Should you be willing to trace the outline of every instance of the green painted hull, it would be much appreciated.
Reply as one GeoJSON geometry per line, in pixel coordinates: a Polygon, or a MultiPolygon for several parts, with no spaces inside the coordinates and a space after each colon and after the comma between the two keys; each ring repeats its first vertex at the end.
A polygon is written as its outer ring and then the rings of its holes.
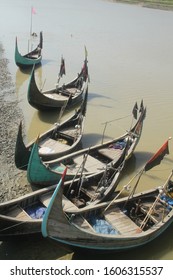
{"type": "Polygon", "coordinates": [[[30,183],[33,184],[33,181],[38,183],[36,184],[43,188],[46,184],[46,186],[50,184],[51,185],[58,183],[61,178],[62,173],[64,170],[65,169],[61,166],[57,167],[56,170],[59,173],[54,173],[51,171],[43,164],[42,163],[38,153],[38,143],[35,143],[33,147],[29,161],[27,172],[27,178],[30,183]],[[30,162],[32,159],[32,164],[30,164],[30,162]]]}
{"type": "Polygon", "coordinates": [[[36,49],[24,55],[21,55],[18,49],[17,39],[16,37],[15,52],[15,62],[18,67],[23,69],[33,67],[33,65],[37,65],[41,64],[42,58],[41,52],[42,44],[42,35],[40,35],[40,42],[36,49]],[[40,47],[41,45],[41,49],[40,47]]]}
{"type": "Polygon", "coordinates": [[[126,161],[130,158],[134,151],[138,143],[142,133],[143,123],[147,109],[143,109],[139,118],[134,126],[130,131],[119,137],[111,140],[104,143],[99,144],[89,148],[82,149],[56,159],[51,161],[44,161],[39,157],[38,146],[37,141],[34,145],[29,161],[27,170],[27,174],[28,180],[31,184],[35,185],[39,185],[40,187],[53,185],[59,181],[63,171],[67,165],[68,169],[66,176],[66,181],[71,181],[74,177],[78,180],[81,176],[81,173],[86,178],[92,177],[95,178],[102,176],[105,170],[110,167],[116,170],[120,168],[126,161]],[[123,162],[121,161],[123,156],[123,162]]]}

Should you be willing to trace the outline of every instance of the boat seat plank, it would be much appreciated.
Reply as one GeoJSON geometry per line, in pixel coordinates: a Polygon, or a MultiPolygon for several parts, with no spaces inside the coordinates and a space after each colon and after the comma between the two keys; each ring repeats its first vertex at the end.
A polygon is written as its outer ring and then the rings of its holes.
{"type": "Polygon", "coordinates": [[[91,198],[89,199],[94,199],[92,200],[96,199],[99,194],[99,192],[97,192],[97,190],[98,186],[91,186],[93,185],[89,186],[91,185],[87,186],[87,188],[83,188],[82,186],[81,191],[82,192],[88,196],[89,197],[91,198]]]}
{"type": "Polygon", "coordinates": [[[67,101],[67,96],[64,96],[61,94],[55,92],[53,93],[44,93],[45,96],[51,99],[59,101],[67,101]]]}
{"type": "Polygon", "coordinates": [[[117,159],[115,158],[119,159],[123,152],[123,148],[121,151],[121,149],[107,148],[103,148],[98,150],[101,155],[102,153],[102,155],[107,157],[108,158],[112,160],[117,159]]]}
{"type": "MultiPolygon", "coordinates": [[[[67,212],[73,212],[73,210],[77,210],[78,209],[69,199],[64,196],[63,197],[62,203],[63,205],[63,210],[67,212]]],[[[41,195],[39,199],[44,206],[48,207],[52,194],[53,193],[47,193],[49,194],[45,194],[41,195]]]]}
{"type": "MultiPolygon", "coordinates": [[[[84,171],[89,172],[99,172],[99,170],[103,170],[104,169],[106,165],[95,158],[89,155],[88,154],[87,159],[84,167],[84,171]]],[[[84,160],[83,155],[82,156],[78,156],[74,158],[74,163],[76,164],[76,168],[79,168],[83,161],[84,160]]]]}
{"type": "Polygon", "coordinates": [[[139,226],[138,226],[124,213],[117,207],[118,208],[116,208],[112,210],[107,210],[107,211],[104,215],[106,221],[112,225],[120,234],[124,235],[133,234],[137,232],[137,230],[140,230],[139,226]]]}
{"type": "Polygon", "coordinates": [[[78,92],[78,93],[82,92],[76,88],[66,88],[66,90],[69,94],[73,96],[74,95],[78,92]]]}
{"type": "Polygon", "coordinates": [[[42,195],[39,197],[39,199],[44,206],[48,207],[52,194],[53,193],[46,193],[42,195]]]}
{"type": "Polygon", "coordinates": [[[44,140],[40,143],[39,142],[40,149],[39,147],[39,152],[40,156],[42,154],[50,153],[61,152],[65,151],[69,149],[69,146],[62,142],[54,140],[49,138],[44,140]]]}
{"type": "Polygon", "coordinates": [[[8,211],[7,215],[12,217],[15,218],[23,220],[31,220],[32,218],[19,206],[15,206],[15,208],[12,208],[12,209],[8,211]]]}
{"type": "Polygon", "coordinates": [[[88,223],[86,219],[85,219],[81,216],[75,216],[73,220],[73,223],[83,229],[93,233],[94,232],[95,232],[92,226],[88,223]]]}
{"type": "Polygon", "coordinates": [[[62,201],[63,209],[65,212],[70,212],[70,213],[74,211],[74,210],[78,210],[78,207],[65,196],[63,195],[62,201]]]}
{"type": "Polygon", "coordinates": [[[77,134],[78,134],[78,130],[74,128],[67,128],[69,129],[64,129],[59,131],[60,135],[66,135],[64,136],[68,135],[67,136],[72,138],[76,138],[77,134]]]}

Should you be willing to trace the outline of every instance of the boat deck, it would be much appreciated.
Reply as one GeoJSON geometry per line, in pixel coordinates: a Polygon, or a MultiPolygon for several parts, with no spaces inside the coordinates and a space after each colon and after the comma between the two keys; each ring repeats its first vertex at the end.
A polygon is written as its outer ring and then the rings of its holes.
{"type": "Polygon", "coordinates": [[[75,216],[73,220],[73,223],[77,226],[84,230],[86,230],[92,233],[95,233],[95,231],[91,225],[90,225],[86,219],[81,216],[75,216]]]}
{"type": "Polygon", "coordinates": [[[78,135],[78,130],[74,128],[69,128],[71,129],[65,129],[58,132],[59,137],[55,140],[51,138],[45,139],[39,142],[39,147],[40,145],[39,152],[40,156],[44,154],[55,153],[59,153],[63,152],[68,151],[70,145],[68,143],[68,138],[73,143],[74,140],[77,139],[78,135]],[[62,139],[61,137],[62,135],[62,139]]]}
{"type": "MultiPolygon", "coordinates": [[[[91,155],[86,155],[86,161],[84,165],[84,173],[96,173],[100,171],[105,169],[106,165],[106,164],[100,161],[94,157],[90,156],[91,155]]],[[[73,163],[74,164],[66,166],[68,167],[68,174],[73,173],[73,174],[81,171],[79,170],[82,169],[84,161],[84,155],[80,155],[73,158],[73,163]]]]}
{"type": "MultiPolygon", "coordinates": [[[[64,196],[63,197],[62,201],[63,209],[66,212],[74,212],[72,211],[77,209],[77,208],[69,199],[64,196]]],[[[41,195],[39,199],[44,206],[48,207],[50,200],[52,196],[52,193],[47,193],[43,195],[41,195]]]]}
{"type": "Polygon", "coordinates": [[[111,160],[115,160],[117,158],[118,160],[121,156],[124,150],[125,149],[120,150],[122,149],[108,148],[101,148],[103,149],[99,149],[99,153],[103,155],[104,156],[105,156],[111,160]]]}
{"type": "Polygon", "coordinates": [[[61,141],[52,140],[54,139],[48,138],[50,139],[46,139],[46,140],[41,142],[41,143],[38,144],[40,145],[39,152],[40,157],[43,154],[48,154],[62,152],[67,151],[69,149],[69,145],[66,144],[65,141],[59,142],[61,141]]]}
{"type": "Polygon", "coordinates": [[[114,229],[120,233],[118,234],[126,235],[133,234],[141,232],[141,231],[140,227],[133,222],[128,216],[117,207],[112,210],[107,210],[105,214],[104,215],[106,221],[112,225],[114,229]]]}
{"type": "Polygon", "coordinates": [[[72,96],[72,97],[80,94],[82,92],[76,88],[70,88],[68,89],[61,90],[63,89],[61,89],[56,92],[56,90],[51,92],[49,91],[50,92],[45,92],[44,95],[49,98],[52,99],[59,101],[67,101],[70,96],[72,96]]]}
{"type": "Polygon", "coordinates": [[[26,211],[23,210],[25,209],[23,209],[18,205],[9,210],[7,214],[6,215],[11,217],[14,218],[22,220],[31,220],[32,218],[28,215],[26,211]]]}

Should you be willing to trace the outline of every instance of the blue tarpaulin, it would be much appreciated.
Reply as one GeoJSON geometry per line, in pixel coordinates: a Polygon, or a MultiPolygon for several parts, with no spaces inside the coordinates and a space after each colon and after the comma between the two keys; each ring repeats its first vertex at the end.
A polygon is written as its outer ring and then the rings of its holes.
{"type": "Polygon", "coordinates": [[[30,207],[26,209],[25,210],[29,216],[33,219],[39,219],[43,218],[44,215],[46,210],[46,207],[43,207],[39,205],[34,205],[36,206],[30,207]]]}
{"type": "Polygon", "coordinates": [[[95,217],[91,217],[89,221],[92,226],[97,233],[106,234],[118,234],[118,233],[106,220],[99,218],[95,217]]]}

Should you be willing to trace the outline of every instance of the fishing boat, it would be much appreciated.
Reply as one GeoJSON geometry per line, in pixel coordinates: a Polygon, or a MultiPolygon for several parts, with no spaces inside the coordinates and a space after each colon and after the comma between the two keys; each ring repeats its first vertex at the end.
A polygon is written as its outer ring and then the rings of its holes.
{"type": "Polygon", "coordinates": [[[76,151],[72,153],[51,161],[44,162],[40,157],[38,151],[38,143],[36,142],[33,147],[29,161],[27,169],[27,176],[28,180],[32,185],[36,185],[41,187],[50,185],[55,184],[59,181],[65,168],[68,167],[66,178],[67,181],[71,181],[74,177],[76,178],[80,178],[81,174],[87,178],[89,176],[98,177],[102,176],[106,169],[118,169],[124,159],[124,152],[126,161],[130,158],[134,151],[140,139],[142,133],[143,123],[146,113],[146,108],[140,106],[140,115],[134,126],[128,131],[121,136],[100,144],[87,148],[76,151]]]}
{"type": "MultiPolygon", "coordinates": [[[[88,63],[87,59],[85,59],[84,64],[81,71],[76,78],[72,81],[68,83],[61,86],[59,86],[59,79],[58,77],[58,82],[56,86],[53,88],[45,91],[39,90],[36,83],[35,74],[35,67],[33,67],[30,78],[27,95],[28,101],[30,105],[38,110],[45,111],[56,109],[61,109],[67,102],[67,108],[72,107],[78,104],[82,101],[83,96],[87,90],[88,88],[88,68],[87,63],[88,63]]],[[[61,64],[60,68],[59,77],[61,77],[64,73],[64,60],[63,58],[61,64]]]]}
{"type": "MultiPolygon", "coordinates": [[[[55,189],[56,185],[51,186],[46,188],[42,188],[20,197],[0,204],[0,240],[7,240],[11,239],[24,237],[29,236],[41,236],[41,225],[43,217],[51,199],[53,193],[55,189]]],[[[107,170],[105,172],[101,178],[93,179],[93,176],[88,176],[87,180],[84,180],[81,176],[80,180],[75,179],[71,182],[64,182],[63,209],[67,212],[85,207],[89,204],[95,205],[99,202],[104,200],[109,195],[113,192],[117,185],[123,168],[123,161],[122,165],[116,170],[111,169],[111,172],[107,170]]]]}
{"type": "Polygon", "coordinates": [[[16,36],[15,53],[15,62],[18,67],[22,69],[30,68],[34,66],[32,65],[38,65],[40,64],[42,60],[42,56],[43,40],[43,35],[41,31],[40,34],[40,39],[39,43],[36,48],[28,52],[27,54],[23,55],[19,52],[18,47],[17,37],[16,36]]]}
{"type": "MultiPolygon", "coordinates": [[[[25,238],[30,236],[41,237],[41,224],[46,210],[55,189],[57,185],[52,185],[52,186],[39,189],[23,196],[4,202],[0,204],[0,241],[18,238],[25,238]]],[[[93,205],[97,203],[107,196],[108,193],[111,188],[113,189],[116,184],[121,171],[119,169],[112,179],[110,175],[102,177],[100,180],[94,180],[90,177],[87,181],[83,181],[81,185],[78,180],[73,180],[73,184],[66,182],[64,184],[63,205],[63,209],[67,212],[71,213],[71,211],[85,207],[89,204],[93,205]],[[105,190],[103,194],[103,186],[105,190]]]]}
{"type": "MultiPolygon", "coordinates": [[[[11,239],[20,238],[25,238],[30,236],[41,237],[41,227],[42,219],[46,210],[48,204],[55,189],[56,185],[51,186],[51,187],[38,190],[8,201],[4,202],[0,204],[0,241],[6,241],[11,239]]],[[[69,207],[71,208],[72,203],[69,204],[67,199],[64,196],[64,202],[66,206],[65,208],[67,212],[69,207]]]]}
{"type": "MultiPolygon", "coordinates": [[[[78,109],[74,112],[72,116],[62,122],[61,123],[61,118],[65,110],[65,106],[60,113],[57,122],[50,129],[39,136],[39,156],[45,161],[54,159],[64,155],[70,153],[80,147],[84,128],[88,96],[88,90],[86,90],[83,101],[78,109]]],[[[20,123],[16,142],[15,153],[15,164],[17,168],[21,169],[26,170],[33,145],[35,142],[35,140],[31,141],[28,145],[25,145],[22,135],[22,123],[20,123]]]]}
{"type": "Polygon", "coordinates": [[[149,243],[163,233],[173,222],[173,199],[168,195],[170,185],[173,186],[171,179],[173,175],[173,171],[172,171],[163,185],[152,189],[135,194],[133,189],[130,195],[119,199],[119,194],[110,202],[105,202],[94,205],[89,205],[82,209],[72,209],[71,213],[64,211],[62,204],[63,183],[66,170],[63,176],[53,194],[43,218],[42,227],[42,233],[44,237],[48,237],[53,240],[77,248],[107,252],[110,251],[121,251],[132,249],[149,243]]]}
{"type": "MultiPolygon", "coordinates": [[[[0,204],[0,240],[7,240],[16,238],[20,238],[28,236],[41,236],[41,226],[46,210],[50,203],[51,199],[57,185],[53,185],[53,186],[40,189],[15,199],[0,204]]],[[[109,176],[102,176],[101,180],[95,180],[91,177],[87,180],[82,180],[82,185],[76,178],[72,183],[64,182],[63,187],[63,198],[62,196],[63,211],[68,214],[77,213],[78,210],[80,215],[82,210],[87,209],[92,207],[93,210],[98,207],[95,205],[98,204],[105,208],[109,207],[117,201],[121,195],[122,191],[115,191],[115,188],[117,184],[118,177],[121,171],[118,170],[111,174],[113,175],[107,174],[109,176]],[[101,202],[106,198],[109,190],[114,186],[114,200],[107,202],[101,202]],[[105,187],[105,191],[103,193],[103,187],[105,187]]],[[[158,163],[158,158],[166,154],[166,148],[167,142],[157,154],[153,157],[158,163]]],[[[173,192],[173,184],[171,181],[167,189],[165,200],[170,198],[173,192]]],[[[151,158],[145,166],[146,171],[153,166],[153,161],[151,158]]],[[[121,190],[128,189],[127,186],[121,190]]]]}

